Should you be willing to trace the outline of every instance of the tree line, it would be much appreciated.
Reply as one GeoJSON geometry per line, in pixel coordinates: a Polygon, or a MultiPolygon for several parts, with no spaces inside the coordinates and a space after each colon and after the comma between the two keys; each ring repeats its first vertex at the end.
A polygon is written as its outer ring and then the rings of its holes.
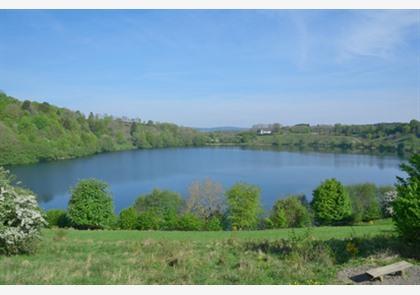
{"type": "Polygon", "coordinates": [[[90,113],[87,117],[80,112],[54,106],[46,102],[40,103],[27,100],[21,101],[0,92],[0,165],[8,165],[23,164],[80,157],[99,153],[135,149],[218,145],[269,146],[281,149],[313,150],[322,151],[353,151],[378,153],[383,152],[397,153],[410,155],[420,152],[420,121],[412,120],[408,123],[385,123],[366,125],[318,125],[300,124],[293,126],[282,126],[278,123],[265,126],[274,132],[270,136],[258,136],[255,128],[246,131],[236,132],[228,131],[200,132],[192,128],[178,126],[174,124],[115,117],[90,113]]]}
{"type": "Polygon", "coordinates": [[[131,120],[127,118],[115,118],[107,115],[101,116],[90,113],[87,117],[79,111],[74,112],[64,108],[59,108],[45,102],[41,103],[26,100],[22,102],[0,92],[0,165],[22,164],[79,157],[98,153],[125,150],[137,148],[145,149],[152,148],[195,146],[205,145],[206,135],[191,128],[180,127],[174,124],[149,121],[143,121],[139,119],[131,120]]]}
{"type": "Polygon", "coordinates": [[[67,210],[51,210],[46,213],[46,218],[51,226],[68,227],[73,227],[81,229],[110,229],[115,228],[133,230],[184,230],[191,231],[248,230],[305,227],[315,225],[344,225],[370,221],[382,218],[386,218],[392,216],[391,204],[396,196],[396,189],[391,186],[378,187],[371,183],[345,186],[335,179],[328,179],[323,182],[314,190],[312,201],[309,203],[305,195],[293,195],[278,199],[270,210],[266,212],[262,209],[260,188],[254,185],[238,182],[225,191],[220,184],[209,179],[192,183],[189,188],[189,193],[186,199],[174,191],[155,189],[149,193],[139,196],[131,207],[122,210],[118,216],[114,215],[112,197],[107,184],[97,179],[86,179],[80,181],[71,191],[71,197],[67,210]]]}
{"type": "Polygon", "coordinates": [[[260,188],[254,185],[238,182],[224,192],[220,184],[209,179],[201,182],[194,182],[189,188],[189,195],[184,201],[178,193],[155,189],[151,193],[140,196],[131,207],[122,210],[118,216],[114,216],[112,197],[108,191],[106,183],[94,179],[82,180],[73,189],[67,212],[63,210],[54,210],[46,212],[46,218],[52,226],[71,226],[82,229],[93,228],[91,229],[116,228],[130,230],[180,230],[193,231],[246,230],[288,228],[330,225],[328,226],[349,225],[384,218],[392,218],[400,237],[408,244],[418,248],[420,241],[419,234],[420,230],[420,155],[412,155],[407,163],[403,163],[400,167],[406,174],[407,178],[397,177],[397,185],[378,187],[370,183],[345,186],[334,178],[324,180],[313,192],[313,198],[309,203],[304,195],[296,195],[278,199],[270,211],[264,213],[260,201],[260,188]]]}
{"type": "Polygon", "coordinates": [[[340,124],[330,125],[319,125],[299,124],[292,126],[282,126],[278,123],[262,125],[254,125],[249,131],[233,132],[215,132],[210,134],[211,142],[218,144],[233,144],[248,146],[272,146],[278,148],[304,150],[331,151],[348,151],[378,153],[396,153],[404,156],[414,154],[420,152],[420,121],[416,120],[412,120],[407,123],[386,123],[355,125],[344,125],[340,124]],[[273,134],[265,136],[258,136],[257,129],[271,130],[273,134]]]}

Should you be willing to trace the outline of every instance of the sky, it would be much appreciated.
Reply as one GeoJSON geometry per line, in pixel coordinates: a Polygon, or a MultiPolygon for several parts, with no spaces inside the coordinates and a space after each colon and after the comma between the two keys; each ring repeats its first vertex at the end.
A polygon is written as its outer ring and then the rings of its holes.
{"type": "Polygon", "coordinates": [[[0,89],[15,98],[49,102],[59,106],[81,111],[86,114],[90,112],[180,124],[184,126],[199,127],[233,126],[248,127],[258,123],[279,123],[285,125],[302,123],[319,124],[350,123],[354,124],[420,120],[420,10],[0,10],[0,89]]]}

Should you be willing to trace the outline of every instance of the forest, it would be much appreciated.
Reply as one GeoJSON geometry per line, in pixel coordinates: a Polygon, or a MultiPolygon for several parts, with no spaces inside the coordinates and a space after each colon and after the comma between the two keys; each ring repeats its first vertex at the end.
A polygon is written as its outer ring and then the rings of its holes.
{"type": "Polygon", "coordinates": [[[0,92],[0,165],[23,164],[80,157],[98,153],[134,149],[191,146],[199,146],[206,143],[206,135],[191,128],[180,127],[174,124],[166,123],[159,123],[151,121],[144,122],[139,119],[116,118],[106,115],[101,116],[90,113],[87,117],[80,112],[54,106],[46,102],[40,103],[27,100],[23,102],[0,92]]]}
{"type": "Polygon", "coordinates": [[[178,126],[174,124],[115,117],[108,115],[100,115],[91,113],[87,116],[80,112],[54,106],[46,102],[41,103],[27,100],[19,100],[0,92],[0,165],[13,165],[74,158],[100,153],[133,149],[142,149],[171,147],[216,146],[231,145],[253,147],[266,147],[291,150],[306,150],[336,152],[391,153],[404,155],[420,153],[420,122],[415,120],[405,123],[384,123],[361,125],[319,125],[299,124],[292,126],[282,126],[278,124],[263,125],[264,129],[272,131],[271,135],[257,135],[258,125],[245,131],[222,131],[202,132],[193,128],[178,126]]]}

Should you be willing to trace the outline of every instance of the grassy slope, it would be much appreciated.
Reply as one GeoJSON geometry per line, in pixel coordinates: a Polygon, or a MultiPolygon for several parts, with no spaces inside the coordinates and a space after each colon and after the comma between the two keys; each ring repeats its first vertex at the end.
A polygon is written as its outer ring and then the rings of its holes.
{"type": "MultiPolygon", "coordinates": [[[[280,238],[290,239],[294,236],[289,229],[280,230],[237,232],[163,232],[44,230],[41,244],[36,254],[11,257],[0,257],[0,284],[302,284],[335,283],[337,270],[355,261],[362,261],[369,254],[376,253],[378,245],[382,252],[386,240],[381,237],[387,233],[392,235],[393,227],[390,221],[383,221],[376,224],[351,227],[321,227],[312,229],[310,241],[325,240],[332,241],[327,248],[322,241],[312,248],[308,247],[293,246],[293,251],[286,255],[280,238]],[[348,241],[337,238],[347,238],[364,236],[364,242],[360,244],[361,249],[367,245],[368,252],[360,250],[360,257],[350,260],[336,253],[343,252],[348,241]]],[[[299,229],[294,232],[300,235],[305,234],[306,229],[299,229]]]]}

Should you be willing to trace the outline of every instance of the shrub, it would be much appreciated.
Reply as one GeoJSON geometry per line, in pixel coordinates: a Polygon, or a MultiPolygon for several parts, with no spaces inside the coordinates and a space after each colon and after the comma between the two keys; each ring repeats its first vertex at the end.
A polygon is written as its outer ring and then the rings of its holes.
{"type": "Polygon", "coordinates": [[[177,230],[188,231],[198,231],[203,229],[204,227],[204,221],[195,215],[191,213],[186,213],[179,217],[177,230]]]}
{"type": "Polygon", "coordinates": [[[65,227],[70,226],[70,222],[68,219],[67,214],[65,210],[57,209],[51,209],[53,210],[48,210],[45,215],[45,218],[47,222],[49,227],[58,227],[62,228],[65,227]]]}
{"type": "Polygon", "coordinates": [[[271,224],[272,228],[285,228],[289,225],[288,224],[286,217],[286,213],[284,207],[279,205],[277,201],[272,210],[271,215],[266,221],[268,222],[267,224],[271,224]],[[270,221],[272,222],[270,223],[269,221],[270,221]]]}
{"type": "Polygon", "coordinates": [[[389,212],[392,210],[391,202],[393,201],[391,195],[394,195],[396,198],[396,190],[394,186],[388,185],[386,186],[379,186],[377,189],[377,198],[379,203],[382,216],[382,217],[386,218],[391,216],[389,212]]]}
{"type": "Polygon", "coordinates": [[[226,192],[227,196],[228,210],[228,219],[232,227],[238,229],[253,229],[257,226],[258,222],[258,217],[262,210],[260,203],[260,189],[256,186],[251,185],[243,183],[237,183],[226,192]]]}
{"type": "Polygon", "coordinates": [[[163,225],[164,221],[156,212],[152,211],[147,211],[138,215],[135,228],[139,230],[157,230],[161,229],[162,225],[163,225]]]}
{"type": "Polygon", "coordinates": [[[404,240],[418,244],[420,244],[420,165],[420,155],[418,154],[411,157],[408,164],[404,163],[399,167],[408,174],[408,178],[397,177],[398,182],[396,186],[398,196],[392,203],[394,213],[392,217],[401,236],[404,240]]]}
{"type": "Polygon", "coordinates": [[[181,197],[178,193],[167,190],[162,191],[158,189],[154,189],[151,193],[140,196],[135,202],[134,207],[139,214],[146,211],[153,210],[158,214],[163,215],[169,212],[179,212],[182,206],[183,202],[181,197]]]}
{"type": "Polygon", "coordinates": [[[398,195],[396,190],[391,190],[386,192],[385,191],[383,199],[381,201],[381,206],[382,216],[386,218],[388,217],[392,217],[393,213],[394,213],[393,208],[393,203],[396,199],[398,195]]]}
{"type": "Polygon", "coordinates": [[[311,223],[310,216],[307,208],[302,204],[300,196],[291,196],[287,198],[279,200],[274,204],[272,211],[271,219],[273,223],[274,228],[291,227],[302,227],[309,226],[311,223]]]}
{"type": "Polygon", "coordinates": [[[101,181],[94,179],[85,179],[87,180],[82,180],[70,191],[72,193],[68,208],[68,215],[73,225],[80,229],[100,229],[109,228],[115,221],[115,217],[113,211],[112,197],[108,191],[108,185],[101,181]]]}
{"type": "Polygon", "coordinates": [[[206,223],[206,230],[211,231],[218,231],[223,230],[223,226],[221,218],[217,216],[213,216],[209,218],[206,223]]]}
{"type": "Polygon", "coordinates": [[[340,182],[333,178],[325,181],[318,187],[314,190],[311,205],[314,215],[315,221],[319,224],[325,225],[342,224],[348,222],[351,215],[351,204],[348,195],[343,186],[340,182]]]}
{"type": "Polygon", "coordinates": [[[258,228],[259,229],[261,230],[277,228],[274,225],[274,223],[271,218],[267,217],[263,218],[262,218],[259,223],[258,228]]]}
{"type": "Polygon", "coordinates": [[[10,181],[9,172],[0,167],[0,254],[13,255],[23,253],[32,253],[35,249],[35,243],[40,235],[40,230],[46,223],[45,219],[43,218],[35,197],[32,192],[19,188],[11,186],[10,181]]]}
{"type": "Polygon", "coordinates": [[[160,228],[162,230],[176,230],[178,225],[179,215],[175,212],[171,212],[173,211],[169,212],[163,216],[163,220],[161,225],[160,228]]]}
{"type": "Polygon", "coordinates": [[[376,219],[380,219],[381,215],[379,203],[377,197],[378,194],[376,185],[371,183],[366,183],[362,184],[358,184],[354,185],[346,186],[346,190],[348,191],[352,206],[352,217],[353,221],[357,222],[364,221],[370,221],[376,219]]]}
{"type": "Polygon", "coordinates": [[[124,229],[134,229],[136,228],[137,220],[138,216],[136,210],[133,208],[128,208],[122,210],[119,215],[118,224],[119,228],[124,229]]]}
{"type": "Polygon", "coordinates": [[[146,219],[145,221],[151,218],[159,220],[159,227],[154,227],[149,229],[175,230],[177,226],[178,215],[181,210],[183,205],[183,201],[181,197],[178,193],[165,190],[154,189],[151,193],[144,195],[140,196],[136,201],[134,207],[136,211],[139,215],[147,212],[151,214],[141,217],[146,219]]]}

